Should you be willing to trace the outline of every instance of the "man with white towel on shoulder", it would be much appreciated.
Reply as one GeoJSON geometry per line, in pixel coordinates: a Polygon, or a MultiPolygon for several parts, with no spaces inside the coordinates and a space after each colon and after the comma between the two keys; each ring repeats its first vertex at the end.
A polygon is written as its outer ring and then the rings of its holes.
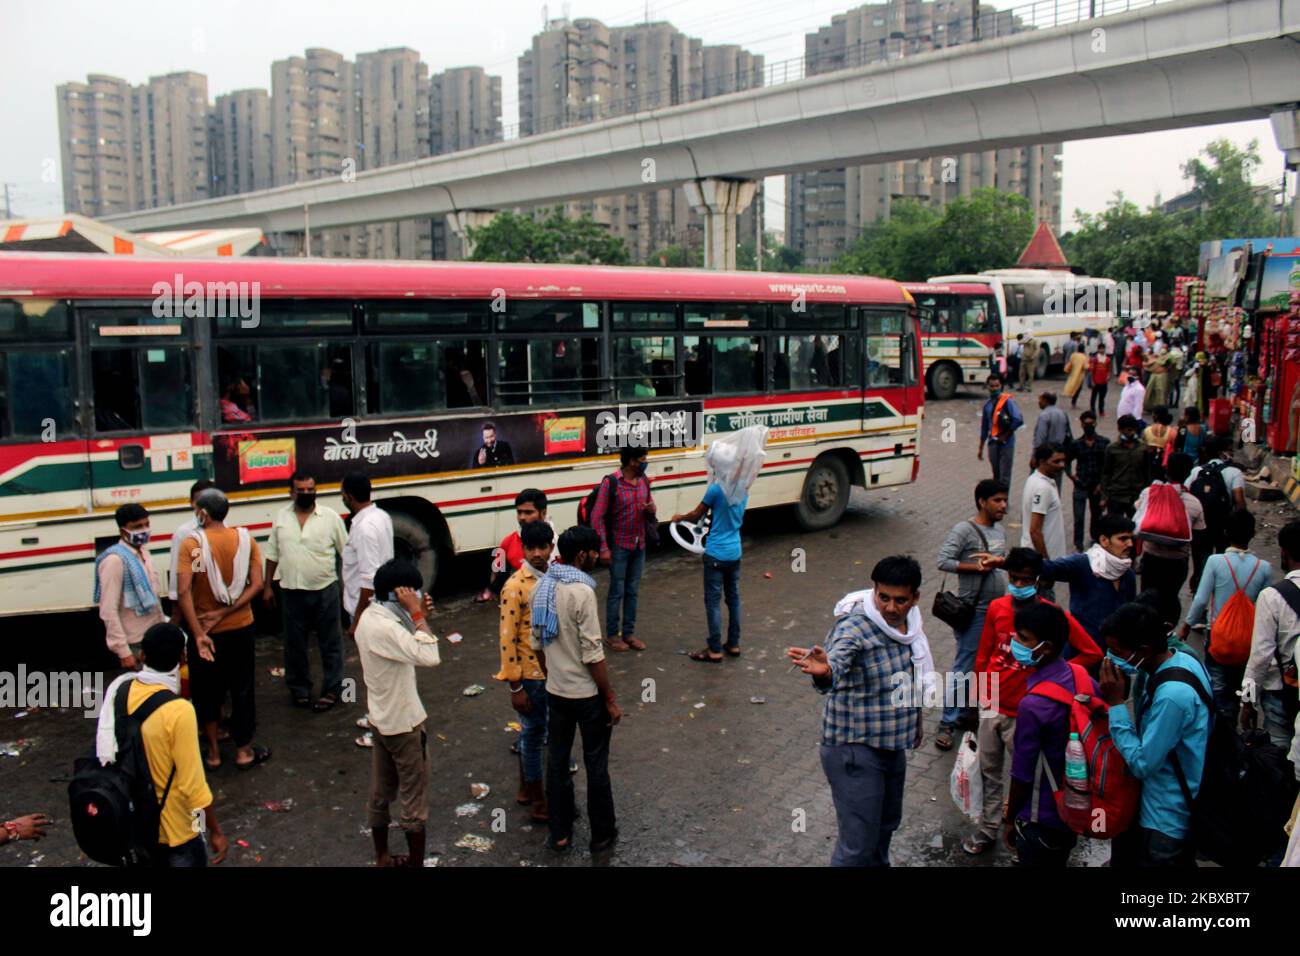
{"type": "Polygon", "coordinates": [[[922,580],[920,564],[909,556],[889,556],[878,562],[872,572],[873,589],[848,594],[835,607],[836,620],[823,647],[787,648],[787,655],[809,676],[818,692],[827,695],[822,724],[821,761],[831,789],[837,817],[838,835],[831,866],[889,866],[889,842],[901,823],[907,752],[921,744],[921,705],[928,690],[932,695],[937,677],[917,602],[922,580]]]}

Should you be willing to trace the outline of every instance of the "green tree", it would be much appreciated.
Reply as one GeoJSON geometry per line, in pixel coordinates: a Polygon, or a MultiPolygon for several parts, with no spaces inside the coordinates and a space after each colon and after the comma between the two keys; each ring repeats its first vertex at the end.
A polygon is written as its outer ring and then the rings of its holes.
{"type": "Polygon", "coordinates": [[[477,261],[567,263],[621,265],[627,263],[629,257],[626,245],[622,239],[611,235],[607,226],[597,223],[585,214],[577,219],[565,218],[562,205],[556,205],[545,219],[537,220],[530,216],[501,211],[487,226],[469,229],[468,234],[473,247],[471,259],[477,261]]]}
{"type": "Polygon", "coordinates": [[[1070,262],[1087,274],[1131,282],[1150,282],[1155,290],[1173,289],[1174,277],[1195,270],[1199,246],[1195,216],[1191,214],[1167,214],[1153,206],[1144,213],[1121,193],[1117,193],[1103,212],[1095,215],[1076,211],[1079,229],[1062,237],[1062,244],[1070,262]]]}
{"type": "MultiPolygon", "coordinates": [[[[763,254],[763,271],[784,272],[795,272],[801,270],[803,263],[803,256],[798,250],[776,242],[774,234],[765,232],[763,254]]],[[[754,240],[746,239],[737,246],[737,269],[744,271],[755,271],[756,245],[754,240]]]]}
{"type": "Polygon", "coordinates": [[[658,267],[681,268],[702,268],[704,255],[702,246],[689,247],[680,245],[670,245],[652,253],[647,265],[658,267]]]}
{"type": "Polygon", "coordinates": [[[1205,239],[1262,237],[1276,234],[1278,223],[1268,207],[1267,200],[1257,195],[1251,179],[1261,164],[1257,140],[1253,140],[1243,149],[1239,149],[1229,141],[1221,138],[1210,142],[1200,153],[1211,161],[1208,165],[1196,156],[1182,166],[1183,175],[1193,183],[1192,193],[1199,201],[1200,236],[1205,239]]]}
{"type": "Polygon", "coordinates": [[[906,281],[922,280],[933,273],[934,239],[941,217],[933,208],[919,200],[909,198],[894,202],[890,220],[876,222],[865,228],[855,244],[830,266],[833,272],[875,275],[906,281]]]}
{"type": "Polygon", "coordinates": [[[975,273],[988,269],[1014,266],[1019,256],[1032,237],[1036,225],[1033,211],[1025,197],[986,187],[972,191],[970,195],[953,200],[945,206],[942,218],[934,232],[930,252],[932,266],[929,272],[916,278],[925,278],[929,275],[975,273]]]}

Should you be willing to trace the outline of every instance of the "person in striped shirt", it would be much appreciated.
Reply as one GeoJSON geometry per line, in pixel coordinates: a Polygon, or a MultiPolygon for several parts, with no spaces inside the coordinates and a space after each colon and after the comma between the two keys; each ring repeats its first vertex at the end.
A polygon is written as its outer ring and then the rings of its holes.
{"type": "Polygon", "coordinates": [[[610,568],[610,586],[606,601],[607,644],[615,651],[644,650],[647,646],[635,636],[639,583],[645,565],[646,541],[650,523],[654,521],[657,532],[656,507],[652,497],[649,479],[645,475],[648,453],[644,447],[628,446],[620,450],[621,469],[603,479],[591,511],[591,526],[597,531],[600,541],[600,562],[610,568]]]}

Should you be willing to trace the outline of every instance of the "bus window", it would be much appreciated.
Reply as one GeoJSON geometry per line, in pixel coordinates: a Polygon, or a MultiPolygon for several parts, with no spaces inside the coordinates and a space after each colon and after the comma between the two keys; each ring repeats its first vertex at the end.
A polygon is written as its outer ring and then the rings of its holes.
{"type": "Polygon", "coordinates": [[[614,302],[611,307],[613,330],[676,329],[676,311],[674,306],[661,303],[640,304],[634,303],[614,302]]]}
{"type": "Polygon", "coordinates": [[[499,343],[497,386],[500,403],[505,406],[574,404],[586,401],[597,401],[603,397],[600,379],[600,338],[570,336],[557,338],[505,339],[499,343]]]}
{"type": "Polygon", "coordinates": [[[926,334],[946,334],[958,331],[956,318],[951,296],[925,295],[917,295],[916,301],[922,332],[926,334]]]}
{"type": "Polygon", "coordinates": [[[1043,313],[1044,299],[1042,284],[1030,283],[1007,283],[1005,287],[1008,314],[1016,316],[1041,316],[1043,313]]]}
{"type": "Polygon", "coordinates": [[[776,328],[806,328],[841,329],[846,326],[845,306],[821,303],[808,303],[801,311],[796,311],[792,305],[785,304],[774,306],[776,328]]]}
{"type": "Polygon", "coordinates": [[[509,300],[506,311],[499,314],[500,329],[504,332],[564,332],[598,331],[600,327],[600,303],[590,302],[529,300],[516,298],[509,300]]]}
{"type": "Polygon", "coordinates": [[[984,297],[963,297],[962,302],[962,325],[961,332],[969,334],[991,334],[1000,333],[999,324],[996,320],[997,313],[996,304],[993,299],[984,297]]]}
{"type": "Polygon", "coordinates": [[[98,348],[91,351],[91,368],[96,430],[100,432],[189,429],[193,424],[193,401],[190,354],[187,348],[145,345],[137,348],[98,348]]]}
{"type": "Polygon", "coordinates": [[[487,404],[483,391],[483,346],[481,342],[468,342],[463,340],[439,341],[426,339],[414,341],[394,341],[372,342],[367,345],[367,392],[370,412],[381,414],[419,413],[450,408],[477,407],[487,404]]]}
{"type": "Polygon", "coordinates": [[[487,330],[490,312],[490,301],[436,301],[398,302],[379,300],[365,303],[363,328],[367,334],[397,333],[407,335],[425,332],[458,332],[463,335],[471,331],[483,332],[487,330]]]}
{"type": "Polygon", "coordinates": [[[77,391],[72,348],[54,350],[28,351],[0,351],[0,439],[23,438],[44,438],[50,434],[48,426],[53,425],[55,438],[62,438],[76,433],[73,398],[77,391]]]}
{"type": "Polygon", "coordinates": [[[739,328],[761,329],[767,327],[767,305],[760,303],[733,303],[711,304],[689,303],[684,308],[684,320],[687,329],[696,328],[710,329],[739,328]]]}
{"type": "Polygon", "coordinates": [[[614,367],[618,398],[622,400],[660,397],[676,397],[677,390],[675,337],[666,336],[641,337],[621,336],[614,339],[614,367]]]}
{"type": "Polygon", "coordinates": [[[880,387],[910,384],[912,351],[905,314],[867,312],[866,316],[867,350],[866,387],[880,387]]]}
{"type": "Polygon", "coordinates": [[[764,339],[760,337],[722,337],[686,336],[684,342],[686,395],[761,393],[765,391],[764,339]]]}
{"type": "Polygon", "coordinates": [[[218,348],[218,386],[220,394],[220,414],[222,423],[317,421],[343,417],[356,413],[352,375],[351,346],[318,344],[259,346],[222,346],[218,348]]]}
{"type": "Polygon", "coordinates": [[[848,337],[833,333],[804,336],[781,336],[777,338],[774,359],[774,388],[779,391],[795,391],[857,385],[856,336],[848,337]]]}
{"type": "Polygon", "coordinates": [[[70,311],[64,303],[46,299],[42,300],[32,299],[20,301],[0,301],[0,342],[28,343],[62,341],[70,341],[73,337],[70,311]]]}

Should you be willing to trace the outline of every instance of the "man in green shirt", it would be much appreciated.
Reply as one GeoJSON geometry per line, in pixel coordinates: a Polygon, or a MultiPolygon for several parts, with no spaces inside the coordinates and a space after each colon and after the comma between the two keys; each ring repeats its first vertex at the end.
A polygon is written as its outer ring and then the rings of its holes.
{"type": "Polygon", "coordinates": [[[272,583],[278,569],[283,622],[285,681],[296,707],[312,706],[317,713],[327,711],[340,701],[343,672],[340,591],[336,569],[347,540],[347,532],[338,512],[316,503],[316,481],[307,471],[298,470],[290,479],[292,501],[276,515],[265,547],[266,565],[262,598],[268,606],[275,606],[276,598],[272,583]],[[321,697],[311,704],[312,682],[308,650],[308,630],[317,631],[324,674],[321,697]]]}

